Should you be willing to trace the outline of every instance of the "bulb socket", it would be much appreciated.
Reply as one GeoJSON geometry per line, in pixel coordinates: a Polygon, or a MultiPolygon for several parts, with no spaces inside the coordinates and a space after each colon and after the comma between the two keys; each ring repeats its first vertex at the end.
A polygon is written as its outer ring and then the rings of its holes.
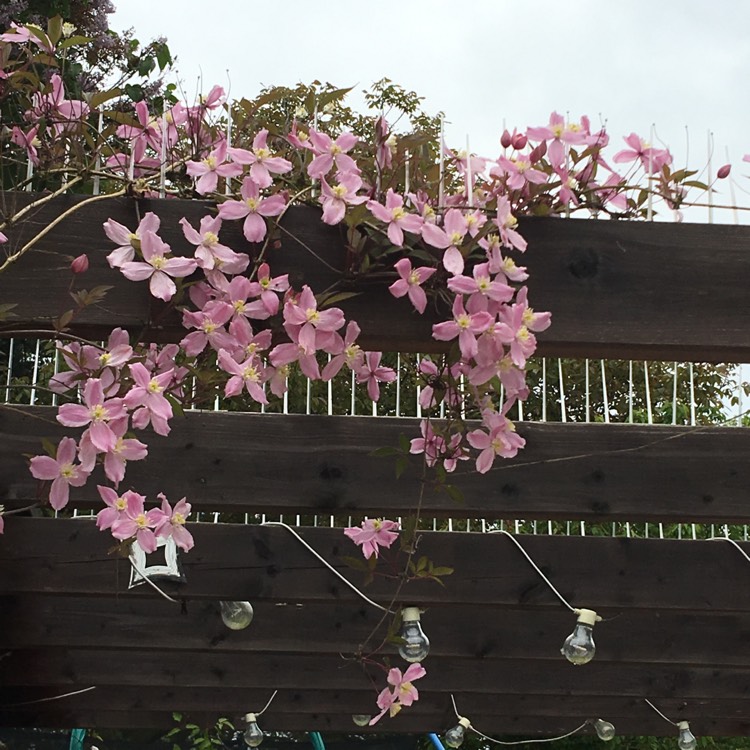
{"type": "Polygon", "coordinates": [[[590,609],[576,609],[575,612],[578,617],[577,621],[583,624],[593,627],[597,621],[601,619],[596,612],[590,609]]]}
{"type": "Polygon", "coordinates": [[[402,621],[413,621],[420,622],[420,609],[417,607],[407,607],[403,608],[401,613],[402,621]]]}
{"type": "Polygon", "coordinates": [[[677,723],[677,725],[678,729],[683,730],[689,730],[689,722],[684,720],[677,723]]]}
{"type": "Polygon", "coordinates": [[[466,729],[470,728],[471,726],[470,720],[464,717],[459,717],[458,720],[458,724],[466,729]]]}
{"type": "Polygon", "coordinates": [[[244,718],[244,721],[249,724],[250,723],[256,722],[257,720],[256,714],[252,713],[247,713],[244,718]]]}

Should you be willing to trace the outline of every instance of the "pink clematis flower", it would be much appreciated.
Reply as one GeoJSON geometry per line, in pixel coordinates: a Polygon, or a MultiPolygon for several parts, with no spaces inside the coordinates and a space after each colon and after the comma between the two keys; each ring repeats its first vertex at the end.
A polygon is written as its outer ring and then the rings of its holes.
{"type": "Polygon", "coordinates": [[[334,334],[334,342],[331,348],[332,359],[324,368],[322,374],[322,379],[326,381],[330,380],[340,371],[345,363],[350,370],[357,371],[364,365],[364,353],[355,342],[361,330],[355,321],[350,321],[347,326],[344,339],[337,333],[334,334]]]}
{"type": "Polygon", "coordinates": [[[195,357],[209,345],[216,350],[233,348],[233,341],[231,337],[223,327],[232,317],[234,310],[233,306],[227,303],[219,301],[212,301],[207,303],[203,310],[194,312],[186,310],[183,313],[183,326],[192,327],[199,329],[185,336],[180,343],[188,356],[195,357]]]}
{"type": "Polygon", "coordinates": [[[159,230],[160,218],[152,212],[147,212],[143,217],[136,230],[132,232],[125,226],[111,219],[103,223],[105,235],[119,246],[106,257],[111,268],[121,267],[126,262],[133,261],[136,250],[141,251],[141,242],[145,233],[149,231],[155,233],[159,230]]]}
{"type": "Polygon", "coordinates": [[[367,559],[373,556],[378,557],[380,547],[389,548],[398,537],[400,527],[398,522],[382,519],[367,519],[358,527],[349,527],[344,530],[344,534],[356,544],[361,545],[363,555],[367,559]]]}
{"type": "Polygon", "coordinates": [[[377,704],[381,709],[381,713],[371,719],[369,723],[371,726],[378,722],[387,711],[393,718],[405,706],[410,706],[419,699],[419,692],[414,686],[412,682],[425,676],[427,671],[418,663],[410,665],[403,674],[399,668],[393,668],[389,671],[387,680],[392,689],[386,688],[378,695],[377,704]]]}
{"type": "Polygon", "coordinates": [[[518,154],[512,160],[502,156],[497,160],[497,164],[490,169],[490,176],[500,178],[507,176],[507,185],[510,190],[521,190],[528,184],[544,184],[547,180],[547,175],[543,172],[532,167],[532,158],[530,154],[518,154]]]}
{"type": "Polygon", "coordinates": [[[464,267],[464,259],[458,247],[463,243],[465,236],[469,230],[468,224],[465,217],[459,209],[452,208],[448,210],[445,216],[443,228],[429,222],[425,222],[422,228],[422,236],[426,243],[433,247],[446,250],[442,262],[446,270],[453,275],[462,274],[464,267]]]}
{"type": "Polygon", "coordinates": [[[191,274],[197,269],[197,262],[193,259],[178,257],[165,257],[171,250],[170,246],[158,237],[154,232],[146,231],[141,242],[141,249],[145,262],[133,261],[123,263],[120,270],[127,279],[134,281],[143,281],[149,278],[149,288],[153,296],[168,302],[176,292],[176,287],[171,277],[181,278],[191,274]]]}
{"type": "Polygon", "coordinates": [[[249,256],[243,253],[239,254],[219,242],[219,233],[222,223],[222,218],[206,215],[201,219],[199,230],[195,230],[185,217],[180,220],[186,240],[196,246],[195,257],[198,267],[209,270],[217,267],[228,273],[235,274],[244,272],[249,264],[249,256]]]}
{"type": "Polygon", "coordinates": [[[338,308],[331,308],[323,310],[317,310],[317,302],[313,293],[309,286],[305,285],[296,303],[289,301],[285,304],[283,312],[285,330],[291,337],[293,333],[298,336],[299,344],[309,351],[313,351],[317,348],[316,341],[316,332],[330,332],[339,330],[344,324],[345,320],[343,312],[338,308]]]}
{"type": "Polygon", "coordinates": [[[176,503],[173,509],[163,493],[159,493],[158,498],[162,500],[161,508],[156,511],[161,514],[161,520],[157,521],[156,537],[173,538],[177,546],[187,552],[194,546],[194,540],[191,533],[185,528],[186,520],[191,512],[191,506],[184,497],[176,503]]]}
{"type": "Polygon", "coordinates": [[[112,488],[100,485],[96,485],[101,498],[107,507],[98,512],[96,524],[100,531],[111,528],[114,523],[122,518],[127,508],[128,498],[131,494],[136,494],[131,491],[127,491],[121,496],[112,488]]]}
{"type": "Polygon", "coordinates": [[[138,125],[123,124],[118,127],[116,132],[117,136],[129,141],[134,163],[139,164],[143,162],[146,149],[149,145],[158,153],[161,147],[161,133],[156,121],[150,117],[147,105],[145,101],[136,102],[135,111],[138,125]]]}
{"type": "Polygon", "coordinates": [[[330,186],[325,179],[321,179],[321,194],[320,201],[323,207],[323,213],[322,218],[325,223],[332,225],[340,223],[344,218],[347,205],[359,205],[367,200],[366,196],[357,196],[357,192],[362,186],[362,180],[357,174],[350,172],[339,175],[337,184],[330,186]]]}
{"type": "Polygon", "coordinates": [[[37,124],[25,132],[19,126],[14,126],[11,135],[11,141],[18,146],[25,149],[29,160],[35,165],[39,164],[37,148],[40,144],[38,136],[39,125],[37,124]]]}
{"type": "Polygon", "coordinates": [[[225,163],[227,152],[227,145],[226,140],[222,139],[213,150],[201,161],[187,161],[186,166],[187,174],[197,179],[194,190],[202,195],[216,191],[219,177],[229,178],[239,176],[242,172],[242,166],[236,163],[225,163]]]}
{"type": "Polygon", "coordinates": [[[644,170],[649,171],[653,174],[659,173],[664,166],[672,163],[672,157],[670,153],[667,149],[657,149],[652,147],[635,133],[632,133],[623,139],[630,148],[619,151],[613,158],[614,163],[622,163],[639,160],[644,170]]]}
{"type": "Polygon", "coordinates": [[[133,426],[139,429],[144,429],[150,422],[156,433],[165,436],[169,434],[170,428],[167,421],[173,417],[172,406],[164,396],[164,392],[173,379],[174,369],[153,376],[141,362],[129,365],[130,374],[135,383],[134,387],[124,396],[124,402],[129,409],[137,409],[133,415],[133,426]]]}
{"type": "Polygon", "coordinates": [[[339,173],[350,173],[359,174],[359,169],[354,159],[347,154],[358,142],[358,137],[350,133],[342,133],[334,142],[327,134],[316,131],[312,127],[309,131],[309,137],[315,156],[308,167],[308,175],[315,179],[322,178],[330,172],[334,165],[339,173]]]}
{"type": "Polygon", "coordinates": [[[381,366],[380,361],[382,356],[382,352],[365,352],[364,361],[360,367],[355,371],[357,383],[367,383],[367,389],[369,398],[375,402],[379,400],[380,391],[379,382],[393,382],[396,378],[396,373],[392,368],[381,366]]]}
{"type": "Polygon", "coordinates": [[[457,296],[454,301],[452,311],[453,309],[454,320],[433,325],[433,338],[440,341],[447,341],[458,337],[460,350],[463,357],[468,360],[476,356],[477,350],[476,336],[488,329],[494,320],[493,316],[485,311],[479,311],[472,314],[467,313],[461,297],[457,296]]]}
{"type": "Polygon", "coordinates": [[[387,224],[387,234],[389,239],[395,246],[402,247],[404,240],[404,230],[414,234],[419,234],[424,223],[422,216],[407,213],[403,206],[403,197],[395,193],[392,188],[388,188],[386,196],[385,206],[373,200],[367,202],[367,207],[374,217],[387,224]]]}
{"type": "Polygon", "coordinates": [[[510,201],[504,196],[500,196],[497,201],[497,216],[493,221],[498,226],[502,243],[505,247],[514,247],[523,253],[527,247],[527,242],[516,230],[518,222],[511,212],[510,201]]]}
{"type": "Polygon", "coordinates": [[[461,275],[455,276],[448,280],[447,285],[450,290],[456,293],[472,295],[469,298],[470,309],[481,309],[495,312],[499,304],[510,301],[515,293],[513,288],[491,277],[488,262],[475,265],[473,272],[473,278],[461,275]],[[492,307],[488,306],[490,301],[496,304],[492,307]]]}
{"type": "Polygon", "coordinates": [[[268,404],[267,398],[262,387],[265,374],[264,369],[258,358],[254,354],[241,363],[237,363],[228,351],[223,349],[219,352],[218,359],[220,368],[232,376],[225,385],[225,396],[230,397],[238,395],[245,388],[250,396],[256,401],[262,404],[268,404]]]}
{"type": "Polygon", "coordinates": [[[50,122],[54,123],[54,128],[58,133],[64,131],[72,122],[79,122],[89,114],[89,106],[82,100],[66,100],[65,96],[62,78],[57,74],[53,74],[50,79],[51,90],[47,93],[35,93],[32,98],[32,109],[25,114],[36,120],[43,118],[50,122]]]}
{"type": "Polygon", "coordinates": [[[219,218],[234,219],[246,218],[243,227],[243,234],[249,242],[260,242],[265,238],[267,230],[266,224],[263,217],[277,216],[285,210],[286,204],[284,196],[278,193],[269,197],[264,198],[260,196],[261,185],[253,180],[252,177],[245,177],[242,184],[241,191],[242,200],[230,200],[222,203],[218,211],[219,218]]]}
{"type": "Polygon", "coordinates": [[[484,416],[483,421],[488,428],[489,432],[478,429],[468,433],[466,437],[471,446],[481,451],[476,461],[476,468],[479,473],[484,473],[488,472],[497,456],[508,458],[514,457],[525,444],[525,440],[515,432],[515,425],[502,414],[493,413],[484,416]]]}
{"type": "Polygon", "coordinates": [[[269,263],[263,263],[258,267],[257,282],[252,283],[250,289],[250,293],[255,296],[259,295],[263,306],[268,313],[269,316],[277,314],[279,307],[279,300],[278,293],[285,293],[289,288],[288,274],[284,274],[276,277],[271,277],[269,263]]]}
{"type": "Polygon", "coordinates": [[[66,437],[59,442],[55,458],[48,456],[35,456],[30,461],[30,472],[36,479],[52,481],[49,498],[52,509],[59,510],[65,507],[69,500],[69,486],[79,487],[85,485],[90,472],[84,470],[82,466],[74,464],[76,456],[76,443],[74,439],[66,437]]]}
{"type": "Polygon", "coordinates": [[[426,293],[420,286],[435,273],[436,269],[424,266],[416,268],[412,268],[411,262],[407,257],[396,262],[395,268],[401,278],[389,286],[390,293],[395,297],[399,298],[408,295],[414,307],[420,314],[424,313],[427,303],[426,293]]]}
{"type": "Polygon", "coordinates": [[[289,172],[292,168],[292,164],[287,160],[280,157],[273,157],[267,145],[268,130],[263,129],[254,138],[251,151],[240,148],[229,148],[228,153],[233,161],[242,165],[250,165],[249,175],[251,180],[255,182],[259,188],[268,188],[272,183],[271,173],[278,174],[289,172]]]}
{"type": "Polygon", "coordinates": [[[155,509],[150,509],[147,514],[144,509],[145,496],[132,492],[127,494],[125,513],[111,525],[112,535],[119,540],[126,540],[134,537],[144,552],[151,553],[155,551],[157,546],[157,541],[154,530],[163,519],[162,511],[155,509]]]}
{"type": "Polygon", "coordinates": [[[89,425],[87,433],[94,447],[101,452],[108,452],[114,449],[117,438],[110,425],[110,421],[118,420],[127,416],[123,399],[119,398],[105,399],[102,383],[100,379],[91,378],[86,381],[83,391],[84,405],[72,404],[64,404],[59,407],[57,418],[58,422],[68,427],[80,427],[89,425]]]}
{"type": "MultiPolygon", "coordinates": [[[[565,145],[575,145],[587,143],[588,139],[587,128],[577,123],[566,124],[564,117],[556,112],[552,112],[548,126],[527,128],[527,138],[537,141],[551,141],[548,145],[548,157],[551,165],[556,168],[561,167],[565,160],[565,145]]],[[[585,123],[589,122],[586,118],[585,123]]]]}
{"type": "MultiPolygon", "coordinates": [[[[108,479],[117,487],[124,478],[127,462],[145,459],[148,453],[148,447],[139,440],[132,438],[125,438],[128,425],[128,418],[122,418],[113,422],[110,427],[116,436],[116,441],[114,446],[110,451],[104,452],[104,471],[108,479]]],[[[101,452],[93,444],[87,431],[82,437],[79,448],[79,453],[82,465],[89,471],[93,469],[97,454],[101,452]]]]}

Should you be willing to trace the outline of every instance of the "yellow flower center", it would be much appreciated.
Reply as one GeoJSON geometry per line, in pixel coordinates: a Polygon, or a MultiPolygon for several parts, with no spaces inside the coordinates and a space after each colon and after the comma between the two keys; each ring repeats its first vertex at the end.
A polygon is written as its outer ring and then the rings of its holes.
{"type": "Polygon", "coordinates": [[[108,352],[105,352],[99,356],[99,360],[102,366],[107,365],[110,360],[112,355],[108,352]]]}
{"type": "Polygon", "coordinates": [[[556,124],[558,125],[553,125],[550,129],[553,133],[556,138],[560,138],[560,137],[564,131],[564,126],[561,124],[556,124]]]}
{"type": "Polygon", "coordinates": [[[136,250],[141,250],[141,245],[140,238],[136,234],[131,232],[128,236],[129,241],[132,247],[136,250]]]}
{"type": "Polygon", "coordinates": [[[265,148],[259,148],[257,149],[253,149],[253,151],[258,160],[261,161],[270,157],[271,153],[269,149],[265,148]]]}
{"type": "Polygon", "coordinates": [[[469,328],[471,324],[471,320],[469,314],[460,314],[456,320],[457,325],[464,330],[469,328]]]}
{"type": "Polygon", "coordinates": [[[337,185],[332,188],[332,192],[335,198],[342,200],[346,196],[347,192],[347,188],[342,185],[337,185]]]}
{"type": "Polygon", "coordinates": [[[153,394],[161,393],[165,388],[159,384],[156,378],[152,378],[149,382],[147,389],[150,393],[155,393],[153,394]]]}
{"type": "Polygon", "coordinates": [[[218,243],[218,236],[214,233],[209,231],[205,233],[203,237],[202,244],[209,246],[214,245],[218,243]]]}
{"type": "Polygon", "coordinates": [[[162,270],[167,260],[162,256],[155,256],[148,262],[157,270],[162,270]]]}
{"type": "Polygon", "coordinates": [[[205,321],[201,327],[206,334],[210,334],[214,332],[218,326],[217,324],[211,321],[205,321]]]}
{"type": "Polygon", "coordinates": [[[530,336],[530,332],[525,325],[520,327],[515,337],[520,341],[524,342],[528,340],[530,336]]]}
{"type": "Polygon", "coordinates": [[[480,292],[486,292],[490,287],[491,282],[489,277],[482,276],[477,279],[477,285],[480,292]]]}
{"type": "Polygon", "coordinates": [[[530,325],[533,321],[534,312],[533,309],[529,307],[524,310],[522,316],[522,320],[525,325],[530,325]]]}
{"type": "Polygon", "coordinates": [[[352,362],[356,359],[359,354],[361,350],[360,346],[356,344],[351,344],[345,348],[345,355],[347,362],[352,362]]]}
{"type": "Polygon", "coordinates": [[[258,200],[254,198],[248,198],[244,200],[246,204],[249,207],[250,211],[255,212],[257,208],[258,204],[258,200]]]}
{"type": "Polygon", "coordinates": [[[523,173],[528,170],[531,166],[530,162],[526,160],[516,160],[515,165],[519,173],[523,173]]]}
{"type": "Polygon", "coordinates": [[[397,221],[402,218],[406,215],[406,211],[401,207],[397,207],[392,209],[392,220],[397,221]]]}
{"type": "Polygon", "coordinates": [[[308,322],[317,322],[320,316],[319,312],[313,308],[308,308],[306,311],[306,318],[308,322]]]}
{"type": "Polygon", "coordinates": [[[216,158],[212,156],[207,156],[203,161],[209,170],[215,170],[217,166],[217,162],[216,158]]]}
{"type": "Polygon", "coordinates": [[[419,285],[419,277],[416,271],[417,270],[415,270],[410,273],[409,277],[408,282],[411,285],[419,285]]]}
{"type": "Polygon", "coordinates": [[[242,376],[244,380],[249,380],[256,383],[259,381],[259,377],[257,369],[254,366],[250,365],[243,369],[242,376]]]}
{"type": "Polygon", "coordinates": [[[502,267],[504,271],[508,273],[513,272],[517,267],[513,259],[507,257],[503,259],[502,267]]]}
{"type": "Polygon", "coordinates": [[[92,421],[98,422],[103,421],[107,418],[108,414],[107,409],[101,404],[97,404],[91,408],[90,412],[92,421]]]}
{"type": "Polygon", "coordinates": [[[232,302],[233,309],[238,313],[243,313],[246,305],[245,301],[241,300],[236,300],[232,302]]]}
{"type": "Polygon", "coordinates": [[[122,497],[118,497],[114,503],[114,508],[119,511],[124,511],[127,506],[127,501],[122,497]]]}
{"type": "Polygon", "coordinates": [[[259,283],[264,290],[268,289],[270,285],[271,280],[269,277],[265,277],[261,279],[260,278],[259,283]]]}
{"type": "Polygon", "coordinates": [[[148,525],[148,521],[144,513],[140,513],[136,518],[135,521],[139,528],[146,528],[148,525]]]}
{"type": "Polygon", "coordinates": [[[184,515],[178,512],[174,512],[171,519],[172,524],[183,525],[187,522],[184,515]]]}
{"type": "Polygon", "coordinates": [[[454,232],[450,237],[451,241],[451,244],[455,246],[459,245],[462,241],[463,240],[463,236],[462,234],[458,232],[454,232]]]}
{"type": "Polygon", "coordinates": [[[335,143],[331,145],[330,150],[330,154],[334,155],[334,156],[339,154],[343,151],[341,147],[335,143]]]}
{"type": "Polygon", "coordinates": [[[60,474],[62,478],[69,479],[75,477],[75,469],[73,465],[69,463],[65,463],[60,468],[60,474]]]}
{"type": "Polygon", "coordinates": [[[474,215],[470,214],[465,217],[465,219],[468,227],[472,227],[478,222],[478,218],[474,215]]]}
{"type": "Polygon", "coordinates": [[[254,343],[249,343],[245,348],[245,350],[248,356],[253,356],[258,350],[258,344],[254,343]]]}

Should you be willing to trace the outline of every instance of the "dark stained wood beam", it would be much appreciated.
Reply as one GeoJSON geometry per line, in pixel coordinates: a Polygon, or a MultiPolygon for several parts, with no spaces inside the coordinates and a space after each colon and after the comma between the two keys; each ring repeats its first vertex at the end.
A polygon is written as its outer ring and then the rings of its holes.
{"type": "MultiPolygon", "coordinates": [[[[481,476],[464,464],[448,479],[464,496],[460,503],[433,485],[426,486],[421,508],[426,516],[463,518],[726,523],[744,523],[748,520],[747,489],[750,484],[750,429],[599,424],[518,423],[518,431],[527,438],[527,447],[513,460],[498,460],[490,473],[481,476]]],[[[365,514],[404,515],[415,507],[420,490],[421,462],[413,456],[410,469],[397,480],[394,459],[372,457],[375,448],[398,445],[401,434],[409,438],[419,436],[419,421],[405,418],[332,417],[190,412],[173,420],[170,437],[148,436],[149,458],[128,464],[127,484],[152,498],[162,490],[171,498],[188,497],[196,510],[250,513],[335,514],[344,518],[365,514]],[[164,466],[179,467],[166,481],[164,466]]],[[[57,440],[69,432],[56,423],[52,407],[0,409],[0,503],[17,508],[40,496],[40,484],[29,474],[26,456],[42,453],[42,437],[57,440]]],[[[73,508],[101,508],[96,483],[107,483],[100,467],[85,489],[71,491],[73,508]]]]}
{"type": "MultiPolygon", "coordinates": [[[[168,601],[126,597],[114,598],[22,595],[0,599],[0,651],[42,648],[85,648],[91,644],[114,652],[130,649],[151,650],[156,655],[168,651],[201,658],[209,654],[264,653],[352,654],[358,652],[379,623],[380,613],[373,608],[358,604],[312,602],[280,604],[254,601],[255,616],[250,628],[237,633],[223,626],[216,601],[189,601],[183,610],[168,601]]],[[[735,666],[750,668],[750,655],[746,647],[750,634],[750,613],[722,613],[627,610],[597,628],[597,662],[666,665],[735,666]]],[[[559,645],[572,629],[572,617],[566,609],[534,609],[482,604],[446,604],[430,607],[425,616],[425,629],[431,640],[431,656],[500,660],[560,661],[559,645]]],[[[381,627],[369,645],[378,646],[386,632],[381,627]]],[[[395,654],[394,646],[386,646],[386,653],[395,654]]]]}
{"type": "MultiPolygon", "coordinates": [[[[711,361],[750,361],[750,300],[746,293],[750,277],[746,248],[750,240],[750,227],[732,226],[548,219],[529,219],[521,222],[521,230],[530,242],[528,252],[518,260],[530,269],[530,301],[536,309],[553,311],[553,326],[540,337],[542,354],[556,356],[711,361]]],[[[118,324],[149,340],[179,340],[185,333],[148,293],[146,284],[133,284],[109,269],[104,257],[113,246],[100,227],[109,216],[132,228],[147,210],[161,216],[161,235],[178,254],[191,252],[177,223],[184,215],[195,225],[213,206],[199,201],[115,199],[90,205],[61,222],[29,254],[0,276],[0,301],[17,304],[13,325],[19,329],[45,327],[71,305],[68,295],[70,259],[86,251],[92,264],[77,286],[113,285],[105,302],[77,318],[71,330],[85,336],[101,336],[118,324]]],[[[337,270],[348,267],[344,229],[322,225],[317,208],[292,207],[284,217],[280,248],[270,250],[275,271],[289,272],[296,287],[306,283],[321,291],[341,277],[322,264],[309,250],[337,270]]],[[[424,317],[414,314],[406,301],[393,299],[386,291],[387,282],[374,283],[365,281],[357,287],[363,294],[341,305],[363,327],[362,344],[367,348],[394,351],[435,351],[437,347],[430,334],[436,311],[424,317]]],[[[9,230],[10,249],[17,249],[54,218],[83,199],[79,196],[62,196],[9,230]]],[[[236,250],[256,252],[242,237],[239,223],[225,222],[221,238],[236,250]]],[[[28,194],[5,194],[6,206],[30,200],[28,194]]]]}
{"type": "MultiPolygon", "coordinates": [[[[748,564],[732,546],[723,542],[596,537],[523,536],[520,543],[573,606],[593,608],[609,615],[639,610],[668,610],[690,612],[750,612],[750,596],[738,583],[748,564]]],[[[361,601],[282,527],[205,523],[192,525],[197,546],[181,558],[187,583],[163,585],[179,599],[241,600],[295,603],[344,601],[361,606],[361,601]]],[[[0,595],[35,593],[155,598],[158,594],[143,585],[128,591],[129,562],[111,554],[112,538],[89,520],[9,517],[0,544],[0,595]]],[[[418,552],[438,564],[456,567],[442,587],[431,581],[409,583],[398,598],[401,606],[484,604],[537,609],[557,609],[562,606],[510,540],[500,534],[425,532],[420,535],[418,552]]],[[[358,550],[340,529],[304,528],[300,534],[315,550],[356,584],[363,575],[345,565],[340,557],[358,554],[358,550]]],[[[382,603],[390,602],[394,589],[393,582],[379,577],[366,591],[370,597],[382,603]]]]}

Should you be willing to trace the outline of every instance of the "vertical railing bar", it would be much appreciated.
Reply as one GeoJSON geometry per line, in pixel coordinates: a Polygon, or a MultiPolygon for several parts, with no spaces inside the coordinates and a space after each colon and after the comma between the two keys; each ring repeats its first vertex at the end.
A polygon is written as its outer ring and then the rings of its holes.
{"type": "Polygon", "coordinates": [[[601,363],[602,385],[603,395],[603,399],[604,419],[605,423],[610,423],[609,411],[609,407],[607,387],[605,362],[602,358],[601,363]]]}
{"type": "Polygon", "coordinates": [[[648,368],[648,362],[644,360],[644,372],[645,392],[647,416],[647,422],[649,425],[653,424],[653,418],[652,403],[650,387],[650,380],[648,368]]]}
{"type": "Polygon", "coordinates": [[[40,351],[40,341],[38,338],[36,342],[33,368],[32,373],[32,387],[30,393],[30,405],[35,405],[36,401],[36,387],[38,382],[40,351]]]}
{"type": "Polygon", "coordinates": [[[587,423],[591,421],[590,418],[590,384],[589,365],[589,361],[587,357],[585,360],[585,419],[587,423]]]}
{"type": "Polygon", "coordinates": [[[560,394],[561,418],[561,422],[566,423],[567,421],[566,399],[565,392],[562,358],[558,358],[558,370],[560,394]]]}
{"type": "Polygon", "coordinates": [[[10,337],[8,360],[8,365],[6,381],[6,387],[5,402],[10,404],[10,386],[12,377],[15,343],[15,339],[10,337]]]}
{"type": "Polygon", "coordinates": [[[633,361],[629,359],[628,366],[628,401],[629,405],[628,410],[628,421],[631,425],[634,420],[634,395],[633,372],[633,361]]]}
{"type": "Polygon", "coordinates": [[[542,395],[542,404],[541,421],[546,423],[547,419],[547,393],[546,370],[546,357],[542,357],[542,381],[541,385],[542,395]]]}
{"type": "Polygon", "coordinates": [[[673,386],[672,409],[672,424],[675,425],[677,424],[677,401],[678,379],[678,363],[675,361],[673,364],[673,386]]]}
{"type": "Polygon", "coordinates": [[[694,372],[694,367],[692,361],[689,364],[689,374],[690,396],[690,422],[694,427],[696,424],[696,406],[695,395],[694,372]]]}

